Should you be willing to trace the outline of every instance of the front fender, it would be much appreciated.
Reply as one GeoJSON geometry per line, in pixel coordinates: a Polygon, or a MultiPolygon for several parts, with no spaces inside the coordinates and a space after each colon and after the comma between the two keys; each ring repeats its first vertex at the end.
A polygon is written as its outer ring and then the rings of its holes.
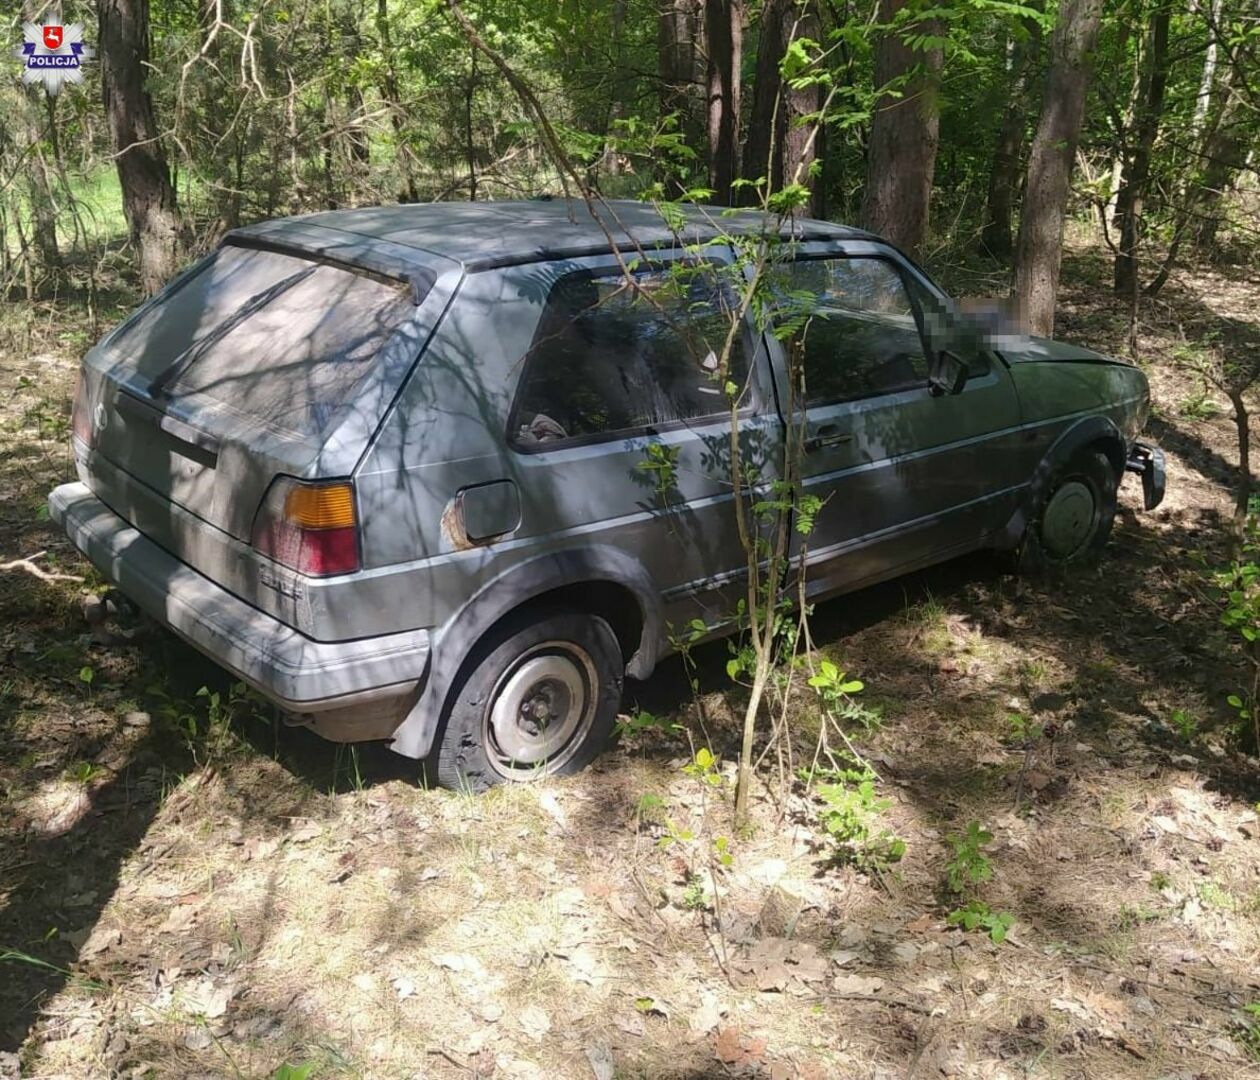
{"type": "Polygon", "coordinates": [[[1049,485],[1056,472],[1070,461],[1075,454],[1087,447],[1096,445],[1108,455],[1118,477],[1123,475],[1127,458],[1127,449],[1124,436],[1113,420],[1104,415],[1093,415],[1079,420],[1060,435],[1043,456],[1033,474],[1023,499],[1001,532],[997,547],[1012,550],[1020,544],[1033,518],[1048,492],[1049,485]]]}
{"type": "Polygon", "coordinates": [[[557,588],[588,583],[615,584],[628,590],[638,603],[642,629],[638,644],[625,669],[636,680],[649,676],[658,658],[663,622],[660,591],[650,574],[633,556],[617,548],[596,546],[552,552],[509,568],[481,588],[446,624],[432,633],[431,662],[426,684],[415,705],[392,735],[391,750],[410,758],[424,758],[431,750],[446,701],[466,658],[483,635],[509,612],[557,588]]]}

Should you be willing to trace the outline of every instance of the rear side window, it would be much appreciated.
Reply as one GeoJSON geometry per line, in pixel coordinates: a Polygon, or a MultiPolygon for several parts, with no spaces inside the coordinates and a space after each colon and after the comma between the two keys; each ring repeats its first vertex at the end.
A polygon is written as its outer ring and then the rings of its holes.
{"type": "Polygon", "coordinates": [[[926,385],[928,373],[926,357],[914,307],[902,277],[893,264],[880,258],[842,257],[799,261],[790,267],[790,289],[813,306],[801,336],[807,403],[819,405],[895,392],[926,385]]]}
{"type": "MultiPolygon", "coordinates": [[[[727,402],[716,379],[717,358],[730,327],[731,305],[722,288],[705,273],[684,284],[667,272],[653,270],[634,276],[638,289],[630,287],[621,274],[581,272],[564,276],[552,288],[526,359],[511,423],[512,441],[521,448],[636,431],[665,424],[708,417],[725,412],[727,402]]],[[[742,332],[736,338],[731,359],[731,379],[742,385],[748,369],[742,332]]]]}
{"type": "Polygon", "coordinates": [[[111,352],[149,381],[151,391],[173,399],[195,395],[215,408],[299,437],[323,433],[336,417],[352,407],[353,390],[373,364],[387,340],[415,307],[410,287],[343,268],[274,252],[227,247],[220,250],[192,278],[111,341],[111,352]]]}

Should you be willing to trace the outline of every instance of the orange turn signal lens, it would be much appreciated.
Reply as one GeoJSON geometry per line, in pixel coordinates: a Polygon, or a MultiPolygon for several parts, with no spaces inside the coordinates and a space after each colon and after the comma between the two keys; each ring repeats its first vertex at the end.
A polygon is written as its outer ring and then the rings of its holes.
{"type": "Polygon", "coordinates": [[[290,489],[285,497],[284,516],[288,523],[300,528],[317,530],[353,527],[356,523],[353,489],[349,484],[341,483],[315,486],[296,486],[290,489]]]}

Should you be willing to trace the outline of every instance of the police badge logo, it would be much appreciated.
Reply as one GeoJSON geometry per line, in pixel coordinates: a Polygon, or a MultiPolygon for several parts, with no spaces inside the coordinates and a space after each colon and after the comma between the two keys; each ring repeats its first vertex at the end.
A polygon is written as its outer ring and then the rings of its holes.
{"type": "Polygon", "coordinates": [[[83,41],[83,27],[79,24],[46,23],[42,25],[27,22],[23,28],[24,43],[16,51],[16,55],[24,61],[25,69],[22,78],[24,84],[42,82],[50,94],[57,94],[65,83],[73,83],[82,81],[81,64],[94,56],[94,50],[83,41]]]}

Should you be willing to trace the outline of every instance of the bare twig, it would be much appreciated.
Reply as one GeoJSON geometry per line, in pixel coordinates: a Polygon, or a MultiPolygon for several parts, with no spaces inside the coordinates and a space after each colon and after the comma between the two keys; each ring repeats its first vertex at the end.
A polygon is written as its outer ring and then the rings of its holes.
{"type": "Polygon", "coordinates": [[[64,581],[81,582],[85,579],[81,576],[48,571],[36,565],[35,561],[46,555],[46,551],[39,551],[30,556],[16,559],[0,565],[0,572],[5,571],[22,570],[43,581],[64,581]]]}

